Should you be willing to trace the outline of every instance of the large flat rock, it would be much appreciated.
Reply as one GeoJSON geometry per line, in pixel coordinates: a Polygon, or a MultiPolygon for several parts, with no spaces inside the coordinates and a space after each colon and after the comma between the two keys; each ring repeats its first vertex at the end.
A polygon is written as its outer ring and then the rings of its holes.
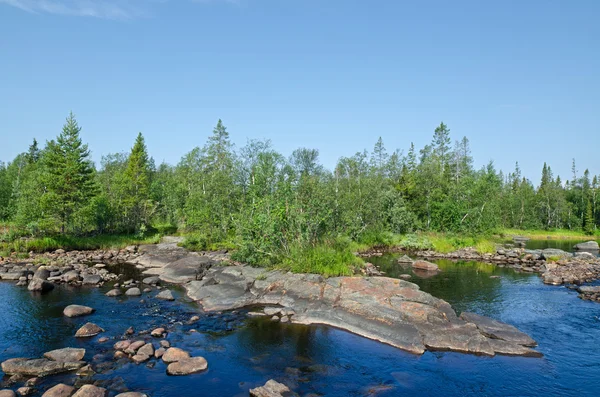
{"type": "Polygon", "coordinates": [[[75,362],[62,362],[54,361],[44,358],[38,359],[14,358],[3,362],[1,366],[4,373],[11,375],[19,375],[39,377],[43,377],[60,373],[77,370],[86,364],[81,361],[75,362]]]}
{"type": "Polygon", "coordinates": [[[535,341],[514,327],[486,317],[468,313],[459,318],[448,303],[420,290],[418,286],[407,281],[383,277],[340,277],[325,279],[319,275],[286,273],[244,266],[211,267],[202,280],[195,280],[185,284],[188,296],[201,304],[206,311],[222,311],[257,305],[275,305],[284,307],[293,313],[290,318],[291,322],[302,324],[325,324],[346,330],[371,339],[377,340],[416,354],[421,354],[426,350],[445,350],[487,355],[504,354],[532,356],[540,354],[528,347],[535,346],[535,341]]]}

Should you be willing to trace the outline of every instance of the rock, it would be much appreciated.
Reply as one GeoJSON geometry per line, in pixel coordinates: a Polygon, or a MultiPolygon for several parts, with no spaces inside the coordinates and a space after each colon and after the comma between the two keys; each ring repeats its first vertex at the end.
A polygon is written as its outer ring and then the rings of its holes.
{"type": "Polygon", "coordinates": [[[567,259],[572,258],[573,255],[569,253],[559,249],[548,248],[543,250],[542,249],[541,256],[542,257],[547,260],[549,258],[555,257],[561,259],[567,259]]]}
{"type": "Polygon", "coordinates": [[[64,384],[59,384],[47,390],[42,396],[43,397],[70,397],[74,393],[75,389],[74,387],[64,384]]]}
{"type": "Polygon", "coordinates": [[[23,375],[28,376],[43,377],[60,373],[77,370],[85,364],[84,362],[62,362],[52,361],[44,358],[38,359],[15,358],[3,362],[1,366],[4,373],[11,375],[23,375]]]}
{"type": "Polygon", "coordinates": [[[543,283],[547,284],[554,285],[559,285],[563,284],[563,278],[555,275],[549,272],[542,274],[543,283]]]}
{"type": "Polygon", "coordinates": [[[107,292],[105,295],[109,297],[114,297],[122,295],[122,293],[120,289],[116,289],[116,288],[107,292]]]}
{"type": "Polygon", "coordinates": [[[45,266],[40,266],[35,272],[33,276],[34,279],[45,280],[47,280],[50,276],[51,273],[49,269],[45,266]]]}
{"type": "Polygon", "coordinates": [[[397,262],[400,264],[407,264],[412,265],[413,261],[409,256],[405,255],[401,256],[403,257],[398,258],[397,262]]]}
{"type": "Polygon", "coordinates": [[[97,335],[104,331],[105,330],[95,324],[88,322],[83,326],[76,332],[75,337],[80,337],[78,338],[87,337],[92,337],[97,335]]]}
{"type": "Polygon", "coordinates": [[[574,254],[575,258],[582,259],[588,261],[592,261],[596,259],[596,256],[590,252],[582,251],[578,252],[577,252],[574,254]]]}
{"type": "Polygon", "coordinates": [[[170,363],[167,368],[167,375],[187,375],[195,373],[201,372],[207,369],[208,365],[206,360],[202,357],[193,357],[189,358],[185,358],[175,362],[170,363]]]}
{"type": "Polygon", "coordinates": [[[170,347],[170,342],[166,340],[162,340],[159,342],[161,347],[168,348],[170,347]]]}
{"type": "Polygon", "coordinates": [[[574,248],[575,250],[592,251],[599,251],[600,249],[598,242],[594,241],[587,241],[589,242],[580,243],[575,245],[574,248]]]}
{"type": "Polygon", "coordinates": [[[145,345],[145,342],[143,341],[135,341],[130,344],[129,347],[124,350],[126,352],[124,353],[132,354],[136,353],[138,350],[140,348],[145,345]]]}
{"type": "Polygon", "coordinates": [[[159,299],[170,301],[174,301],[175,299],[171,291],[169,290],[164,290],[162,291],[156,295],[156,298],[159,299]]]}
{"type": "Polygon", "coordinates": [[[281,313],[281,308],[277,307],[267,307],[263,310],[266,316],[273,316],[277,315],[281,313]]]}
{"type": "Polygon", "coordinates": [[[139,349],[138,348],[137,354],[140,355],[153,356],[155,352],[154,348],[152,343],[146,343],[146,344],[139,349]]]}
{"type": "Polygon", "coordinates": [[[190,354],[187,352],[181,349],[173,347],[171,347],[166,350],[162,357],[162,360],[166,363],[171,363],[179,361],[185,359],[190,358],[190,354]]]}
{"type": "Polygon", "coordinates": [[[439,271],[439,267],[437,265],[427,261],[422,260],[418,260],[414,262],[413,261],[412,266],[413,268],[427,271],[434,272],[439,271]]]}
{"type": "Polygon", "coordinates": [[[125,292],[125,295],[130,296],[140,296],[141,294],[140,288],[134,287],[129,289],[125,292]]]}
{"type": "Polygon", "coordinates": [[[162,337],[165,333],[165,329],[163,328],[156,328],[151,332],[151,336],[156,337],[162,337]]]}
{"type": "Polygon", "coordinates": [[[72,270],[63,274],[61,277],[63,280],[64,281],[68,283],[81,280],[80,279],[80,272],[76,270],[72,270]]]}
{"type": "Polygon", "coordinates": [[[287,386],[272,379],[267,381],[265,385],[257,388],[251,389],[249,393],[251,397],[288,397],[297,396],[297,394],[292,392],[287,386]]]}
{"type": "Polygon", "coordinates": [[[195,315],[191,317],[189,321],[191,323],[195,322],[200,320],[200,317],[196,315],[195,315]]]}
{"type": "Polygon", "coordinates": [[[87,315],[92,313],[96,310],[90,307],[79,305],[68,305],[63,311],[63,315],[64,315],[68,317],[75,317],[87,315]]]}
{"type": "Polygon", "coordinates": [[[110,339],[107,337],[102,337],[98,339],[98,343],[104,343],[108,341],[110,339]]]}
{"type": "Polygon", "coordinates": [[[526,334],[520,331],[514,326],[497,321],[490,318],[472,313],[464,312],[459,317],[469,323],[475,324],[482,334],[492,339],[498,339],[513,343],[514,344],[531,347],[537,346],[537,342],[526,334]]]}
{"type": "MultiPolygon", "coordinates": [[[[205,312],[215,312],[257,306],[294,308],[293,322],[297,324],[323,324],[346,330],[365,337],[379,341],[416,354],[421,354],[426,350],[445,350],[492,355],[496,354],[489,338],[474,324],[459,318],[448,303],[420,290],[417,285],[407,281],[385,277],[336,277],[325,279],[316,275],[289,273],[237,265],[224,267],[211,267],[201,281],[195,281],[185,284],[188,296],[199,303],[205,312]]],[[[506,342],[519,347],[515,342],[506,342]]],[[[502,345],[502,351],[508,350],[502,345]]]]}
{"type": "Polygon", "coordinates": [[[148,397],[148,395],[143,393],[135,392],[124,392],[126,393],[121,393],[115,396],[116,397],[148,397]]]}
{"type": "Polygon", "coordinates": [[[116,342],[113,346],[114,349],[117,350],[125,350],[131,345],[131,341],[127,340],[123,340],[123,341],[116,342]]]}
{"type": "Polygon", "coordinates": [[[577,288],[577,291],[581,293],[588,294],[593,294],[600,293],[600,286],[582,286],[577,288]]]}
{"type": "Polygon", "coordinates": [[[157,276],[150,276],[152,277],[147,277],[142,280],[143,285],[144,284],[151,285],[155,285],[159,283],[160,281],[159,277],[157,276]]]}
{"type": "Polygon", "coordinates": [[[106,397],[107,395],[107,390],[104,388],[99,387],[92,385],[87,384],[87,385],[82,386],[73,396],[74,397],[106,397]]]}
{"type": "Polygon", "coordinates": [[[155,358],[159,359],[163,356],[166,351],[167,350],[163,347],[160,347],[160,348],[156,350],[154,354],[155,358]]]}
{"type": "Polygon", "coordinates": [[[402,274],[397,277],[404,280],[408,280],[412,278],[413,277],[409,274],[402,274]]]}
{"type": "Polygon", "coordinates": [[[22,396],[26,396],[34,393],[35,391],[36,390],[32,387],[29,387],[25,386],[17,389],[17,394],[21,395],[22,396]]]}
{"type": "Polygon", "coordinates": [[[13,390],[7,389],[3,389],[5,390],[0,390],[0,397],[16,397],[16,395],[13,390]]]}
{"type": "Polygon", "coordinates": [[[54,284],[45,280],[37,278],[34,277],[29,283],[28,286],[28,290],[32,291],[43,292],[48,292],[54,289],[54,284]]]}
{"type": "Polygon", "coordinates": [[[87,275],[83,277],[83,279],[82,283],[88,285],[94,285],[98,284],[103,281],[102,277],[99,275],[87,275]]]}
{"type": "Polygon", "coordinates": [[[72,362],[81,361],[85,355],[86,350],[82,348],[64,348],[60,349],[54,350],[44,353],[44,357],[54,361],[61,362],[72,362]]]}

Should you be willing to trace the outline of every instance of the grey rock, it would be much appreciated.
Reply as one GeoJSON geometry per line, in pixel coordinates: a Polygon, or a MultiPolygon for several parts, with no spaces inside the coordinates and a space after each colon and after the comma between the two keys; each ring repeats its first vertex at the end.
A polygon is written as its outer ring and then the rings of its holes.
{"type": "Polygon", "coordinates": [[[83,279],[82,283],[88,285],[95,285],[103,281],[102,277],[99,275],[87,275],[83,277],[83,279]]]}
{"type": "Polygon", "coordinates": [[[140,296],[141,294],[140,288],[134,287],[129,289],[125,292],[125,295],[130,296],[140,296]]]}
{"type": "Polygon", "coordinates": [[[5,390],[0,390],[0,397],[16,397],[16,395],[13,390],[7,389],[3,389],[5,390]]]}
{"type": "Polygon", "coordinates": [[[581,286],[577,288],[578,292],[587,294],[591,294],[600,293],[600,286],[581,286]]]}
{"type": "Polygon", "coordinates": [[[4,373],[11,375],[18,375],[42,377],[76,370],[86,364],[83,362],[61,362],[49,360],[44,358],[38,359],[14,358],[3,362],[1,366],[4,373]]]}
{"type": "Polygon", "coordinates": [[[121,393],[116,395],[115,397],[148,397],[148,395],[143,393],[137,392],[124,392],[126,393],[121,393]]]}
{"type": "Polygon", "coordinates": [[[63,310],[63,314],[67,317],[77,317],[91,314],[96,310],[90,307],[81,305],[69,305],[63,310]]]}
{"type": "Polygon", "coordinates": [[[142,280],[142,283],[149,285],[155,285],[159,283],[160,281],[159,277],[157,276],[150,276],[152,277],[147,277],[142,280]]]}
{"type": "Polygon", "coordinates": [[[175,299],[171,291],[169,290],[164,290],[162,291],[156,295],[156,298],[159,299],[170,301],[174,301],[175,299]]]}
{"type": "Polygon", "coordinates": [[[173,347],[171,347],[166,350],[162,357],[162,360],[166,363],[171,363],[179,361],[185,359],[190,358],[190,357],[189,353],[181,349],[173,347]]]}
{"type": "Polygon", "coordinates": [[[412,265],[413,261],[409,256],[405,255],[401,256],[403,257],[398,258],[397,262],[400,264],[407,264],[412,265]]]}
{"type": "Polygon", "coordinates": [[[119,289],[115,288],[107,292],[105,295],[109,297],[114,297],[122,295],[122,291],[119,289]]]}
{"type": "Polygon", "coordinates": [[[598,242],[594,241],[587,241],[589,242],[585,242],[577,244],[574,247],[575,250],[594,251],[599,251],[600,249],[598,242]]]}
{"type": "Polygon", "coordinates": [[[41,292],[48,292],[54,289],[54,284],[45,280],[37,278],[34,277],[29,283],[28,286],[28,290],[32,291],[41,292]]]}

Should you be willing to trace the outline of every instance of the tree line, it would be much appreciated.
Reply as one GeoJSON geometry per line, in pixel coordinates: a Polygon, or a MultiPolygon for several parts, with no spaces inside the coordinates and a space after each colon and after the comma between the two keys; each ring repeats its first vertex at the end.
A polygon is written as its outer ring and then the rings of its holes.
{"type": "Polygon", "coordinates": [[[0,221],[32,236],[59,234],[82,235],[132,233],[143,234],[160,225],[195,233],[198,246],[206,247],[223,242],[235,246],[240,256],[250,262],[263,263],[279,260],[295,250],[313,246],[341,237],[360,242],[376,243],[382,233],[404,233],[423,230],[472,234],[493,232],[501,228],[534,229],[566,228],[594,233],[600,221],[600,187],[598,177],[587,170],[579,176],[574,161],[571,179],[563,181],[545,163],[538,185],[522,176],[518,163],[512,172],[505,174],[495,168],[493,162],[475,170],[467,137],[452,142],[449,128],[443,122],[435,128],[431,143],[418,150],[411,144],[406,154],[397,150],[389,153],[380,137],[371,150],[340,158],[332,171],[320,165],[318,149],[299,148],[288,158],[274,150],[269,141],[252,140],[237,151],[220,119],[207,142],[185,154],[177,165],[155,164],[140,132],[129,152],[104,155],[98,168],[92,163],[88,146],[81,141],[81,127],[71,113],[56,139],[47,142],[43,149],[35,139],[28,150],[7,163],[0,162],[0,221]]]}

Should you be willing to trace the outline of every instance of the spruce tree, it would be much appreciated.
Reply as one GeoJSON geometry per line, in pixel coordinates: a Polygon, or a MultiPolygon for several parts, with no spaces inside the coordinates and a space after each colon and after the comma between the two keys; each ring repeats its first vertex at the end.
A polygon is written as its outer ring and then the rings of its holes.
{"type": "Polygon", "coordinates": [[[125,192],[124,200],[126,209],[127,226],[130,231],[134,231],[138,229],[148,221],[147,217],[149,208],[148,202],[150,191],[151,173],[150,161],[142,132],[140,132],[137,137],[128,159],[124,174],[125,192]]]}
{"type": "Polygon", "coordinates": [[[60,135],[54,140],[49,142],[43,158],[46,168],[44,182],[48,193],[43,202],[44,210],[59,222],[60,229],[63,235],[70,225],[73,214],[83,208],[96,193],[96,186],[94,178],[94,169],[90,159],[90,153],[87,145],[82,143],[80,136],[81,130],[72,112],[70,113],[60,135]]]}

